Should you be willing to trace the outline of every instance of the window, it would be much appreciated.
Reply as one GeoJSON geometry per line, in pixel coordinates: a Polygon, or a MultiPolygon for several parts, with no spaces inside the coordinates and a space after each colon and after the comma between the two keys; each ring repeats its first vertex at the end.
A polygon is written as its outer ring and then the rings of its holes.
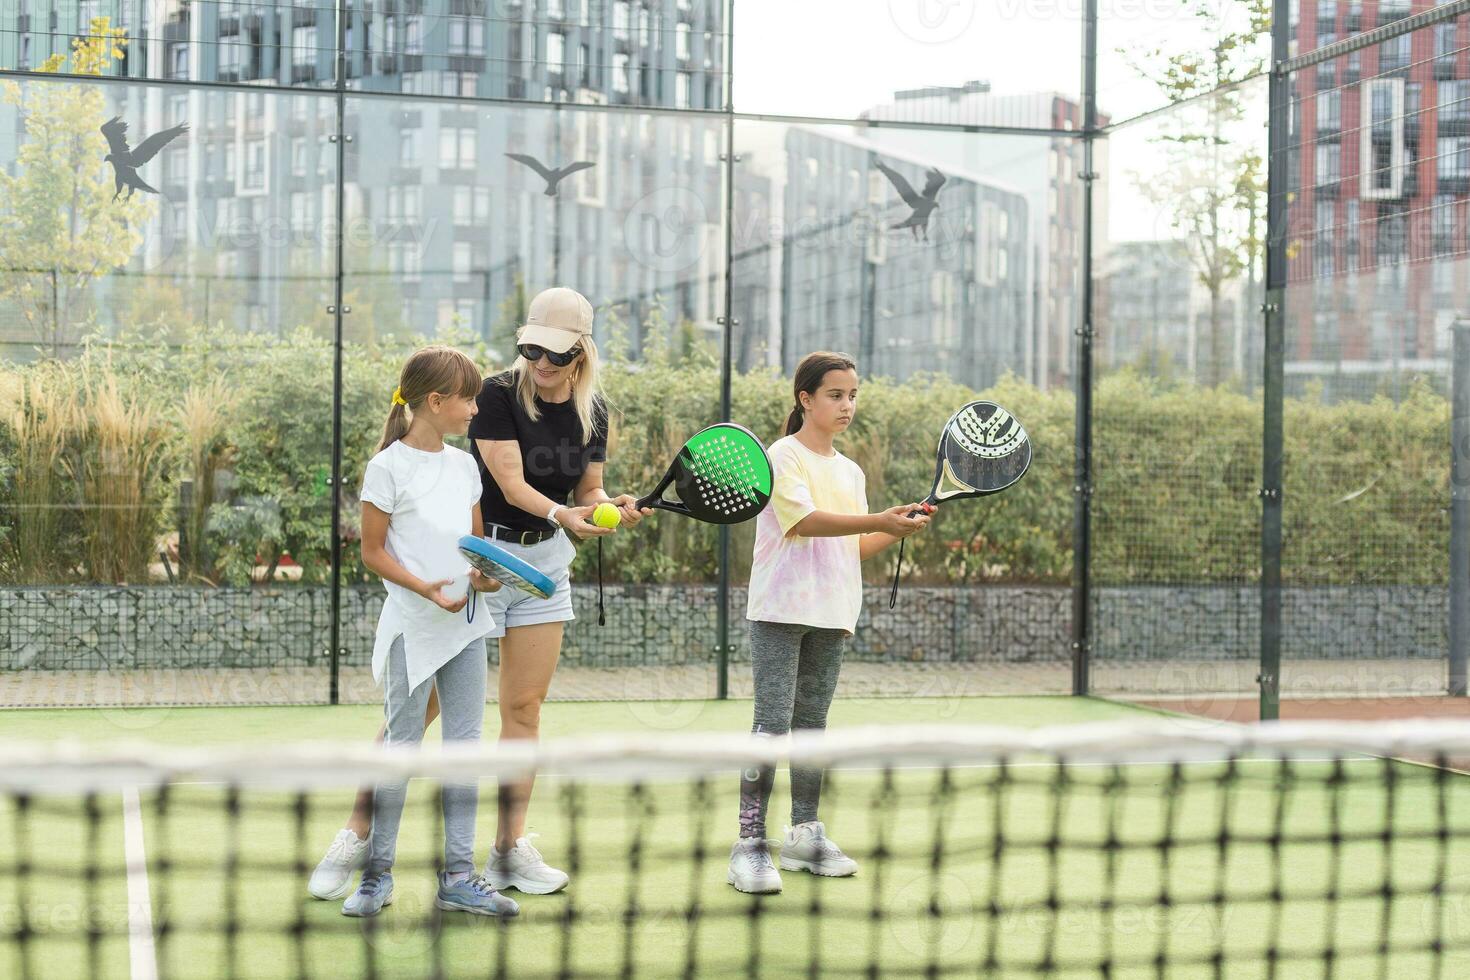
{"type": "Polygon", "coordinates": [[[234,181],[236,176],[236,148],[234,142],[226,143],[224,151],[224,175],[227,180],[234,181]]]}
{"type": "Polygon", "coordinates": [[[403,30],[403,50],[406,55],[417,55],[422,54],[422,16],[409,16],[404,19],[403,30]]]}
{"type": "Polygon", "coordinates": [[[615,0],[613,7],[613,35],[616,40],[628,40],[630,36],[630,5],[628,0],[615,0]]]}
{"type": "Polygon", "coordinates": [[[1458,123],[1470,122],[1470,80],[1440,81],[1437,88],[1437,98],[1441,123],[1448,121],[1458,123]]]}
{"type": "Polygon", "coordinates": [[[418,185],[409,185],[402,188],[403,220],[408,223],[416,223],[422,220],[422,187],[418,185]]]}
{"type": "Polygon", "coordinates": [[[1376,78],[1363,83],[1360,131],[1360,197],[1372,200],[1396,199],[1402,195],[1406,163],[1404,135],[1405,115],[1405,84],[1402,78],[1376,78]]]}
{"type": "Polygon", "coordinates": [[[252,189],[259,189],[265,187],[266,148],[264,140],[250,140],[245,143],[245,187],[252,189]]]}
{"type": "Polygon", "coordinates": [[[304,176],[307,171],[307,142],[305,138],[296,137],[291,139],[291,173],[295,176],[304,176]]]}
{"type": "Polygon", "coordinates": [[[173,47],[171,55],[171,77],[177,79],[183,79],[188,77],[189,69],[189,45],[181,42],[173,47]]]}
{"type": "Polygon", "coordinates": [[[239,78],[246,61],[246,47],[241,37],[237,35],[222,36],[219,41],[218,50],[219,69],[221,77],[230,80],[239,78]]]}
{"type": "Polygon", "coordinates": [[[679,23],[676,28],[676,57],[682,61],[687,61],[690,57],[690,25],[683,23],[679,23]]]}
{"type": "Polygon", "coordinates": [[[1457,23],[1450,21],[1435,25],[1435,48],[1437,64],[1453,68],[1456,54],[1456,43],[1457,23]]]}
{"type": "Polygon", "coordinates": [[[453,223],[457,226],[469,226],[473,220],[471,199],[472,188],[464,186],[454,187],[453,223]]]}
{"type": "Polygon", "coordinates": [[[440,166],[445,169],[472,168],[476,165],[477,149],[477,130],[469,128],[462,129],[450,127],[441,128],[439,136],[440,166]]]}
{"type": "Polygon", "coordinates": [[[1409,64],[1412,35],[1405,34],[1382,42],[1380,49],[1380,73],[1386,73],[1404,69],[1409,64]]]}
{"type": "Polygon", "coordinates": [[[613,87],[615,92],[626,95],[630,90],[630,59],[628,55],[620,52],[614,54],[613,65],[613,87]]]}
{"type": "Polygon", "coordinates": [[[1319,144],[1316,148],[1316,184],[1319,189],[1330,187],[1335,189],[1341,177],[1340,163],[1341,159],[1340,145],[1333,143],[1331,144],[1319,144]]]}
{"type": "Polygon", "coordinates": [[[590,84],[590,50],[588,44],[581,44],[578,49],[577,58],[577,76],[579,84],[585,87],[590,84]]]}
{"type": "Polygon", "coordinates": [[[291,226],[293,232],[299,235],[304,235],[309,231],[311,222],[309,195],[303,192],[293,192],[290,196],[291,226]]]}
{"type": "Polygon", "coordinates": [[[1319,131],[1328,132],[1337,132],[1341,130],[1341,89],[1318,93],[1316,100],[1316,124],[1319,131]]]}
{"type": "Polygon", "coordinates": [[[690,73],[681,71],[677,74],[676,85],[675,104],[676,108],[690,108],[690,103],[692,77],[690,73]]]}
{"type": "Polygon", "coordinates": [[[470,242],[455,242],[453,246],[452,260],[453,278],[456,283],[466,283],[471,279],[472,259],[472,247],[470,242]]]}
{"type": "Polygon", "coordinates": [[[550,32],[547,36],[546,62],[549,70],[555,72],[565,72],[565,36],[558,32],[550,32]]]}
{"type": "Polygon", "coordinates": [[[1448,178],[1463,179],[1470,176],[1470,137],[1454,137],[1438,139],[1439,171],[1441,179],[1448,178]]]}
{"type": "Polygon", "coordinates": [[[1453,251],[1455,247],[1455,197],[1451,195],[1438,195],[1435,199],[1433,226],[1434,249],[1438,254],[1453,251]]]}
{"type": "Polygon", "coordinates": [[[293,66],[298,68],[314,66],[316,60],[315,41],[314,35],[316,28],[311,26],[294,27],[293,34],[293,66]]]}
{"type": "Polygon", "coordinates": [[[484,19],[451,18],[449,22],[449,31],[448,54],[453,55],[481,55],[484,51],[484,19]]]}
{"type": "Polygon", "coordinates": [[[403,166],[415,166],[419,164],[418,147],[419,129],[405,129],[399,132],[399,163],[403,166]]]}

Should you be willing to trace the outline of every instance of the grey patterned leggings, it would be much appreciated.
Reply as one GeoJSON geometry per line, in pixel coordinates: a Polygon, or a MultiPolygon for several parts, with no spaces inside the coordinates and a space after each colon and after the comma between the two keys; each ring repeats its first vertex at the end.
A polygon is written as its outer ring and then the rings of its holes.
{"type": "MultiPolygon", "coordinates": [[[[762,621],[750,621],[750,641],[754,688],[753,733],[776,736],[795,730],[823,730],[837,683],[848,633],[842,630],[762,621]]],[[[741,778],[739,823],[741,837],[764,837],[767,805],[774,780],[774,768],[767,767],[745,769],[741,778]]],[[[791,767],[792,825],[816,819],[823,777],[822,769],[791,767]]]]}

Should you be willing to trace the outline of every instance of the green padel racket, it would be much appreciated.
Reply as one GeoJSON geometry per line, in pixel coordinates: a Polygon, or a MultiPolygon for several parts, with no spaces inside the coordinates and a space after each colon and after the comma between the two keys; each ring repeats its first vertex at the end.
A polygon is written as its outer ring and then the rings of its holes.
{"type": "Polygon", "coordinates": [[[764,448],[751,431],[735,423],[716,423],[694,434],[681,449],[654,491],[638,501],[635,506],[659,508],[714,524],[737,524],[754,518],[766,507],[772,490],[773,470],[764,448]],[[664,499],[663,494],[672,483],[678,500],[664,499]]]}

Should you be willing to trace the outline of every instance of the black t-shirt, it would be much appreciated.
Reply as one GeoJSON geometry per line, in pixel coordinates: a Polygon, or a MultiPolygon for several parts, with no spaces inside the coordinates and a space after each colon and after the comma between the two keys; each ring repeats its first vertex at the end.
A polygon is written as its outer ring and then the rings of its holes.
{"type": "Polygon", "coordinates": [[[550,527],[543,514],[531,514],[509,503],[482,459],[475,440],[517,440],[521,450],[523,472],[528,485],[556,502],[565,503],[590,464],[606,460],[607,412],[600,398],[594,405],[594,431],[590,441],[583,445],[582,427],[573,402],[547,403],[536,397],[540,418],[533,422],[524,411],[514,388],[514,373],[509,371],[486,379],[477,398],[478,413],[469,425],[470,451],[479,468],[482,481],[481,509],[484,521],[517,530],[545,530],[550,527]]]}

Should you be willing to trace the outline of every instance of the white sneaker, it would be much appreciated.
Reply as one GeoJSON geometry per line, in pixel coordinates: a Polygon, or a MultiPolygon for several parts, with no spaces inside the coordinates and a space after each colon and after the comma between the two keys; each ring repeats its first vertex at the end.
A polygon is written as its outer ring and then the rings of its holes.
{"type": "Polygon", "coordinates": [[[517,839],[512,849],[507,853],[502,854],[492,845],[483,876],[497,889],[515,888],[527,894],[550,894],[558,891],[568,885],[569,877],[565,872],[549,867],[530,841],[539,835],[531,834],[517,839]]]}
{"type": "Polygon", "coordinates": [[[763,894],[779,893],[782,889],[781,877],[771,860],[770,845],[775,842],[756,837],[738,839],[732,848],[730,863],[726,881],[742,893],[763,894]]]}
{"type": "Polygon", "coordinates": [[[820,821],[810,821],[787,829],[780,856],[780,867],[784,870],[803,870],[819,876],[841,877],[854,875],[858,867],[856,862],[844,854],[840,848],[825,835],[825,827],[820,821]]]}
{"type": "Polygon", "coordinates": [[[368,855],[368,841],[357,837],[352,830],[345,828],[338,833],[320,862],[314,870],[308,883],[308,892],[314,897],[321,900],[334,900],[343,898],[349,893],[352,873],[365,867],[368,855]]]}

